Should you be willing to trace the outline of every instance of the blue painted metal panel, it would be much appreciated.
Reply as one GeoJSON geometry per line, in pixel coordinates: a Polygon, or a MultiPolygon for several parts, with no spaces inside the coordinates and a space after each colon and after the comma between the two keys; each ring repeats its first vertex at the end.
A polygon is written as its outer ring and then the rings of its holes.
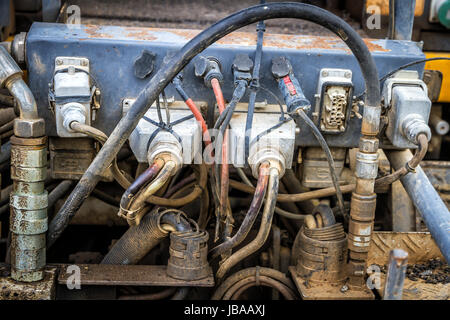
{"type": "MultiPolygon", "coordinates": [[[[39,112],[47,121],[47,132],[49,136],[56,136],[55,120],[48,103],[48,84],[53,76],[55,56],[74,56],[87,57],[90,61],[91,71],[102,91],[102,106],[93,125],[109,135],[122,116],[122,99],[136,97],[151,78],[139,79],[135,76],[133,65],[143,50],[148,50],[156,54],[155,71],[160,67],[167,52],[177,50],[197,33],[191,30],[129,28],[108,26],[83,26],[76,28],[61,24],[33,23],[27,38],[27,61],[29,73],[29,83],[38,103],[39,112]]],[[[336,38],[304,36],[265,35],[261,68],[261,84],[275,93],[281,98],[276,82],[271,74],[271,59],[277,56],[286,56],[290,61],[308,99],[313,103],[320,69],[325,68],[344,68],[351,69],[353,73],[354,92],[358,94],[364,90],[363,79],[356,60],[344,43],[336,38]]],[[[224,76],[223,92],[226,100],[231,97],[233,89],[233,80],[231,65],[236,53],[246,53],[253,58],[256,44],[256,34],[248,33],[233,33],[205,50],[202,54],[219,58],[224,76]]],[[[416,42],[387,40],[367,40],[366,42],[374,57],[381,77],[391,70],[406,63],[425,58],[416,42]]],[[[211,89],[206,88],[202,80],[195,77],[192,62],[184,70],[184,86],[189,95],[195,100],[203,100],[214,104],[214,97],[211,89]]],[[[350,119],[347,131],[337,135],[327,135],[326,139],[330,146],[357,147],[359,138],[361,121],[355,117],[350,119]]],[[[314,146],[318,144],[307,127],[300,124],[301,132],[296,143],[305,146],[314,146]]],[[[257,101],[266,100],[270,103],[275,103],[272,98],[261,91],[257,97],[257,101]]],[[[174,96],[177,101],[181,99],[170,84],[166,91],[168,96],[174,96]]],[[[423,73],[424,64],[409,68],[423,73]]]]}

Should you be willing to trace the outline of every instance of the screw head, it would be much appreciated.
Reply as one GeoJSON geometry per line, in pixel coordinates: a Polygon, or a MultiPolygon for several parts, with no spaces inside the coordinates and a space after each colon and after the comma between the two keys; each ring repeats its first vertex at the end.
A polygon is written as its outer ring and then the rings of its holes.
{"type": "Polygon", "coordinates": [[[343,285],[340,289],[341,292],[344,293],[349,290],[348,286],[347,285],[343,285]]]}
{"type": "Polygon", "coordinates": [[[351,73],[347,71],[348,72],[345,72],[344,76],[347,78],[351,78],[351,73]]]}
{"type": "Polygon", "coordinates": [[[62,64],[62,60],[58,59],[57,58],[56,63],[57,65],[61,65],[62,64]]]}
{"type": "Polygon", "coordinates": [[[322,76],[324,77],[326,77],[330,74],[326,71],[322,71],[322,76]]]}

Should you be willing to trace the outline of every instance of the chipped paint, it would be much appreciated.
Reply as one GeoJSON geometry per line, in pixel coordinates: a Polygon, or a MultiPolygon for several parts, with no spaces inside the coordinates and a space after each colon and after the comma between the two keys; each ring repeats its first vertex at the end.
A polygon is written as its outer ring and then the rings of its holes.
{"type": "MultiPolygon", "coordinates": [[[[97,39],[120,39],[164,42],[168,43],[185,42],[189,41],[201,32],[200,30],[184,29],[143,28],[130,27],[109,27],[90,25],[84,25],[84,31],[87,35],[87,39],[84,38],[80,40],[97,39]]],[[[271,48],[306,50],[320,49],[345,51],[351,53],[350,49],[346,45],[340,38],[336,37],[301,35],[271,34],[267,33],[264,38],[264,47],[271,48]]],[[[243,32],[234,32],[217,41],[216,44],[223,45],[255,46],[257,41],[257,36],[255,33],[243,32]]],[[[386,52],[391,51],[383,46],[381,41],[376,39],[364,39],[365,43],[371,52],[386,52]]]]}

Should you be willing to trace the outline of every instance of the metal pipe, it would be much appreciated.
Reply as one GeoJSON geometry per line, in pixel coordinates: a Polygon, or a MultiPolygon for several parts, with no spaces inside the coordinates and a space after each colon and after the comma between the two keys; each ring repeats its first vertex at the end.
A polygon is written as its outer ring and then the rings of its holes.
{"type": "Polygon", "coordinates": [[[20,118],[25,119],[38,119],[37,105],[33,95],[31,91],[21,77],[21,74],[17,77],[11,78],[6,82],[5,86],[9,91],[16,101],[19,108],[20,114],[20,118]]]}
{"type": "Polygon", "coordinates": [[[412,35],[414,20],[415,6],[416,0],[389,0],[389,19],[388,38],[396,40],[411,40],[412,35]]]}
{"type": "Polygon", "coordinates": [[[13,182],[13,187],[10,197],[11,214],[10,218],[11,244],[10,256],[11,266],[11,277],[17,281],[31,282],[42,280],[44,276],[44,269],[46,262],[46,239],[45,234],[48,228],[47,212],[48,200],[48,194],[44,187],[47,171],[47,140],[45,136],[45,123],[43,119],[38,117],[36,102],[31,91],[22,79],[22,71],[4,47],[0,45],[0,87],[5,86],[15,99],[20,112],[20,118],[14,120],[14,135],[11,139],[11,178],[13,182]]]}
{"type": "Polygon", "coordinates": [[[389,262],[385,283],[384,293],[383,300],[402,300],[403,287],[407,264],[408,253],[401,249],[395,249],[390,251],[389,262]]]}
{"type": "MultiPolygon", "coordinates": [[[[420,166],[416,166],[415,173],[410,173],[402,177],[401,181],[406,191],[424,220],[426,225],[432,236],[447,262],[450,262],[450,213],[446,206],[430,182],[428,178],[420,166]]],[[[386,155],[394,169],[398,169],[403,166],[408,161],[412,158],[412,154],[409,150],[397,151],[393,151],[385,150],[386,155]]]]}
{"type": "Polygon", "coordinates": [[[449,132],[450,128],[450,126],[448,122],[440,118],[440,117],[433,113],[430,116],[429,122],[437,134],[442,136],[447,134],[449,132]]]}

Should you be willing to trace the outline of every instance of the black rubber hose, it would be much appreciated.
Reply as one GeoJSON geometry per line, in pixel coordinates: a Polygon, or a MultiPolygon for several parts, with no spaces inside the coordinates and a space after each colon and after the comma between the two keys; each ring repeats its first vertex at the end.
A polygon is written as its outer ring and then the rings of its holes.
{"type": "Polygon", "coordinates": [[[324,204],[320,204],[316,207],[315,207],[312,213],[315,217],[315,215],[320,215],[323,223],[323,227],[327,227],[336,224],[336,220],[333,211],[329,205],[324,204]]]}
{"type": "Polygon", "coordinates": [[[380,103],[380,93],[377,68],[369,50],[362,39],[355,30],[342,19],[327,11],[318,7],[301,3],[270,3],[272,4],[259,5],[242,10],[225,18],[211,26],[199,34],[186,44],[166,63],[161,67],[148,84],[139,94],[136,101],[127,113],[120,121],[75,188],[68,198],[58,214],[58,219],[54,219],[49,227],[48,243],[50,247],[61,234],[84,201],[95,187],[101,177],[101,173],[107,168],[148,109],[158,97],[160,93],[185,66],[198,54],[212,44],[226,35],[240,28],[261,20],[267,20],[279,18],[296,18],[314,22],[330,30],[340,37],[349,47],[358,61],[364,78],[367,92],[365,105],[378,107],[380,103]]]}
{"type": "Polygon", "coordinates": [[[73,180],[63,180],[49,193],[48,198],[48,208],[50,208],[54,206],[57,201],[65,196],[75,183],[75,181],[73,180]]]}
{"type": "Polygon", "coordinates": [[[121,264],[125,265],[132,264],[136,264],[162,240],[169,235],[169,232],[162,229],[161,224],[168,224],[177,231],[182,232],[188,232],[193,230],[190,224],[182,215],[174,211],[166,212],[158,212],[153,211],[144,216],[139,225],[130,227],[120,239],[116,243],[102,260],[101,264],[121,264]]]}

